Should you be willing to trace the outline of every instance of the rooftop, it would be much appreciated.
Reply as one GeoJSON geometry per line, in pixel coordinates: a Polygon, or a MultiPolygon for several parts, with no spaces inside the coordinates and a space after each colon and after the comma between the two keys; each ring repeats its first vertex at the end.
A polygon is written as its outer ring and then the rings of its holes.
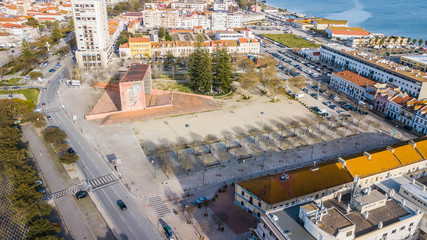
{"type": "Polygon", "coordinates": [[[325,49],[331,48],[336,51],[338,51],[342,53],[356,58],[373,65],[384,68],[390,71],[410,78],[420,82],[427,82],[427,73],[413,69],[407,66],[404,66],[377,56],[373,54],[365,52],[348,49],[348,50],[331,46],[331,45],[326,46],[322,44],[322,48],[327,48],[325,49]]]}
{"type": "MultiPolygon", "coordinates": [[[[373,210],[369,211],[368,219],[366,219],[358,212],[353,210],[346,214],[346,206],[350,198],[349,194],[342,196],[342,201],[338,202],[335,198],[324,202],[324,207],[329,208],[333,207],[345,216],[353,223],[356,225],[355,236],[357,237],[363,235],[372,231],[377,230],[378,223],[382,222],[384,227],[399,221],[401,218],[410,214],[407,210],[400,206],[398,202],[394,200],[387,200],[385,206],[380,207],[373,210]]],[[[327,214],[338,214],[335,212],[330,212],[327,214]]]]}
{"type": "Polygon", "coordinates": [[[349,22],[346,20],[337,20],[321,19],[316,20],[318,19],[314,20],[317,24],[343,24],[345,25],[349,22]]]}
{"type": "Polygon", "coordinates": [[[151,65],[145,64],[132,63],[128,70],[122,79],[121,79],[120,83],[127,82],[143,81],[147,72],[151,65]]]}
{"type": "Polygon", "coordinates": [[[427,64],[427,55],[409,55],[405,56],[400,56],[403,58],[404,58],[414,61],[424,64],[427,64]]]}
{"type": "Polygon", "coordinates": [[[136,42],[150,42],[150,38],[141,37],[135,38],[131,38],[133,37],[129,38],[129,42],[133,43],[136,42]]]}
{"type": "Polygon", "coordinates": [[[414,140],[414,141],[416,144],[416,148],[420,154],[421,154],[424,159],[427,157],[427,139],[426,137],[422,137],[424,138],[414,140]]]}
{"type": "Polygon", "coordinates": [[[423,158],[416,149],[409,144],[405,144],[405,145],[397,147],[394,148],[394,155],[396,156],[403,166],[422,161],[424,160],[423,158]]]}
{"type": "Polygon", "coordinates": [[[370,157],[363,154],[357,154],[360,156],[345,158],[346,162],[346,167],[348,171],[354,178],[356,174],[361,178],[377,174],[391,170],[402,166],[400,163],[390,150],[385,150],[372,153],[369,153],[370,157]]]}
{"type": "Polygon", "coordinates": [[[274,210],[268,213],[277,216],[278,221],[274,221],[271,217],[271,215],[265,215],[261,217],[264,219],[269,219],[265,222],[270,223],[275,223],[278,228],[278,230],[283,232],[289,236],[293,240],[293,239],[298,240],[302,239],[307,240],[314,240],[315,238],[311,236],[299,222],[298,223],[299,205],[291,208],[274,210]]]}
{"type": "Polygon", "coordinates": [[[321,221],[318,222],[317,226],[322,229],[326,232],[332,235],[336,236],[339,231],[340,230],[354,225],[351,221],[342,214],[335,208],[329,208],[331,209],[327,209],[327,214],[323,216],[321,221]]]}
{"type": "Polygon", "coordinates": [[[370,194],[366,195],[362,195],[355,197],[354,196],[354,200],[364,206],[370,203],[374,203],[382,200],[386,198],[386,196],[385,195],[380,193],[378,190],[375,189],[371,191],[370,194]]]}
{"type": "Polygon", "coordinates": [[[351,82],[357,85],[362,87],[366,87],[368,85],[374,85],[376,82],[359,75],[350,71],[347,70],[333,74],[351,82]]]}
{"type": "Polygon", "coordinates": [[[329,26],[328,29],[331,30],[332,33],[338,35],[353,35],[364,36],[368,36],[369,34],[370,33],[366,30],[362,28],[358,27],[335,27],[329,26]]]}
{"type": "Polygon", "coordinates": [[[243,188],[247,190],[256,196],[269,204],[274,204],[305,195],[350,182],[353,180],[352,176],[338,163],[330,162],[328,163],[319,164],[316,168],[318,170],[312,170],[312,167],[308,167],[297,169],[290,171],[262,177],[241,182],[238,184],[243,188]],[[287,181],[282,181],[281,178],[283,174],[287,175],[287,181]]]}

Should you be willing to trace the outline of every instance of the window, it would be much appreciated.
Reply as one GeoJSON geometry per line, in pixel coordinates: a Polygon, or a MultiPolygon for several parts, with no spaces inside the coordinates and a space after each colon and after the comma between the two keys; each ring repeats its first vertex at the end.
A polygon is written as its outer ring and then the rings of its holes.
{"type": "Polygon", "coordinates": [[[245,192],[243,190],[241,193],[242,196],[245,196],[245,192]]]}
{"type": "Polygon", "coordinates": [[[411,227],[415,224],[413,222],[409,224],[409,227],[411,227]]]}
{"type": "Polygon", "coordinates": [[[402,226],[400,229],[400,230],[404,230],[406,226],[402,226]]]}
{"type": "Polygon", "coordinates": [[[387,233],[384,233],[382,237],[385,238],[387,237],[387,233]]]}
{"type": "Polygon", "coordinates": [[[350,232],[347,232],[346,236],[348,237],[352,235],[352,231],[348,231],[350,232]]]}
{"type": "Polygon", "coordinates": [[[244,202],[242,200],[241,202],[241,206],[244,206],[244,202]]]}
{"type": "Polygon", "coordinates": [[[249,200],[249,203],[252,204],[253,204],[253,197],[251,196],[249,200]]]}
{"type": "Polygon", "coordinates": [[[258,212],[257,211],[257,216],[260,217],[260,213],[258,212]]]}
{"type": "Polygon", "coordinates": [[[262,208],[260,207],[262,207],[262,203],[260,202],[258,202],[258,207],[262,208]]]}
{"type": "Polygon", "coordinates": [[[396,229],[391,232],[393,234],[395,234],[397,230],[396,229]]]}

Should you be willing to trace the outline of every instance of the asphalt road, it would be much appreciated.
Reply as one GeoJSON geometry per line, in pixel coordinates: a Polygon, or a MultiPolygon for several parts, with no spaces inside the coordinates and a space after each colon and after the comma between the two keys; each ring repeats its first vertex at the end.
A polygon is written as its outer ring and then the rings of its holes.
{"type": "MultiPolygon", "coordinates": [[[[45,181],[44,185],[48,187],[50,193],[52,193],[65,189],[66,185],[59,173],[48,152],[40,138],[34,131],[30,124],[22,125],[22,130],[29,144],[29,146],[34,155],[45,181]]],[[[76,203],[73,197],[75,196],[68,195],[54,200],[56,205],[59,209],[70,234],[75,239],[95,239],[95,238],[87,225],[86,226],[85,220],[76,203]]]]}
{"type": "MultiPolygon", "coordinates": [[[[92,193],[95,197],[96,201],[94,201],[98,208],[101,208],[101,213],[104,213],[108,216],[103,216],[107,221],[114,234],[117,239],[163,239],[157,230],[140,210],[138,206],[125,188],[120,184],[115,184],[110,186],[97,190],[92,193]],[[128,207],[127,211],[122,212],[115,202],[119,199],[122,199],[128,207]]],[[[70,146],[76,151],[80,158],[77,164],[82,170],[86,180],[94,179],[111,173],[112,171],[82,135],[80,127],[76,126],[71,118],[62,107],[58,99],[57,93],[60,82],[58,81],[66,76],[65,69],[65,65],[56,71],[46,86],[47,90],[41,93],[39,102],[47,104],[43,109],[46,114],[51,116],[53,120],[48,120],[48,124],[52,126],[58,126],[67,133],[70,146]]]]}

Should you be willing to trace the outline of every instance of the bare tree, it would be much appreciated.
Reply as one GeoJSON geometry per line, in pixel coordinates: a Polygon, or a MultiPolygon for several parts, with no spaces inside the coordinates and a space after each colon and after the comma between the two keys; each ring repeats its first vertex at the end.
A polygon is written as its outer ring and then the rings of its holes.
{"type": "Polygon", "coordinates": [[[159,165],[165,173],[170,173],[172,170],[172,158],[170,154],[171,150],[170,146],[162,145],[161,145],[157,148],[158,160],[159,165]]]}
{"type": "Polygon", "coordinates": [[[183,210],[184,216],[185,216],[187,220],[187,224],[191,224],[193,216],[194,216],[195,207],[191,204],[187,204],[187,206],[186,204],[183,210]]]}
{"type": "Polygon", "coordinates": [[[212,146],[210,146],[214,143],[218,142],[218,138],[214,135],[211,134],[207,135],[204,139],[204,143],[208,144],[209,148],[209,151],[212,152],[212,146]]]}
{"type": "Polygon", "coordinates": [[[283,137],[283,133],[286,128],[286,127],[283,123],[279,122],[278,122],[275,124],[279,131],[281,131],[280,137],[282,138],[283,137]]]}
{"type": "Polygon", "coordinates": [[[258,143],[258,137],[261,133],[261,131],[257,128],[252,128],[248,130],[249,137],[250,136],[252,136],[254,140],[254,143],[255,141],[257,145],[258,143]]]}
{"type": "Polygon", "coordinates": [[[199,140],[197,139],[192,141],[191,141],[189,145],[190,145],[190,146],[193,150],[193,154],[197,155],[197,147],[201,146],[202,144],[203,143],[199,140]]]}
{"type": "Polygon", "coordinates": [[[210,203],[207,199],[206,201],[203,201],[202,204],[201,204],[204,211],[204,216],[208,216],[208,212],[209,204],[210,203]]]}
{"type": "Polygon", "coordinates": [[[249,98],[248,93],[248,91],[255,87],[259,82],[259,77],[256,72],[256,69],[254,68],[250,68],[247,73],[242,74],[242,75],[239,79],[239,83],[241,88],[244,90],[245,94],[245,98],[247,99],[249,98]]]}
{"type": "Polygon", "coordinates": [[[192,171],[190,170],[194,167],[194,163],[195,162],[191,161],[191,158],[187,156],[186,157],[184,153],[179,153],[178,155],[178,159],[183,166],[184,170],[188,171],[192,171]]]}
{"type": "Polygon", "coordinates": [[[224,213],[220,212],[222,213],[217,213],[217,214],[212,216],[212,217],[214,221],[218,226],[218,231],[223,231],[224,228],[222,227],[224,224],[224,223],[228,218],[228,216],[224,213]]]}
{"type": "Polygon", "coordinates": [[[296,121],[291,121],[289,124],[289,126],[292,130],[293,128],[294,134],[295,135],[296,133],[296,129],[301,125],[296,121]]]}

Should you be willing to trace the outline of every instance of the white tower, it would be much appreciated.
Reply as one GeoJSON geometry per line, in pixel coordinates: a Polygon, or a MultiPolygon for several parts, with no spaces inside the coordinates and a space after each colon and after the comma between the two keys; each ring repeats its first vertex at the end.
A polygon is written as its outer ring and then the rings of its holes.
{"type": "Polygon", "coordinates": [[[106,67],[111,60],[113,52],[113,44],[110,39],[106,4],[106,0],[72,0],[73,16],[74,20],[75,34],[77,45],[76,58],[79,68],[97,68],[106,67]]]}

